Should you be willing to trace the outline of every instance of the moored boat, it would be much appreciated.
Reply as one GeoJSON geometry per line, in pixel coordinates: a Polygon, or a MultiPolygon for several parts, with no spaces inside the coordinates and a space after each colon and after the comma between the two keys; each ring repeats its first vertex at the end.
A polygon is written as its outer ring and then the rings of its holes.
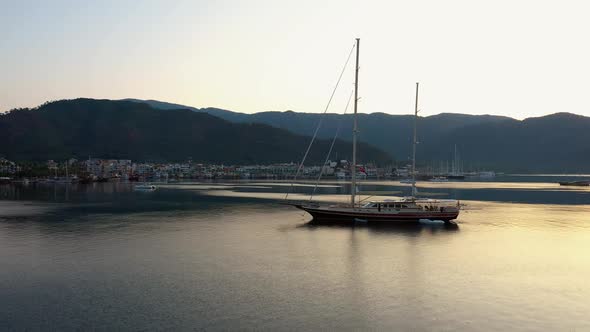
{"type": "Polygon", "coordinates": [[[465,179],[465,175],[451,174],[450,174],[445,177],[448,179],[459,180],[463,180],[465,179]]]}
{"type": "Polygon", "coordinates": [[[492,178],[496,176],[496,173],[493,171],[482,171],[478,173],[478,176],[481,178],[492,178]]]}
{"type": "Polygon", "coordinates": [[[139,184],[137,185],[136,185],[132,188],[136,191],[154,191],[158,188],[154,185],[148,184],[139,184]]]}
{"type": "Polygon", "coordinates": [[[429,179],[429,182],[447,182],[450,180],[446,177],[442,176],[436,176],[429,179]]]}

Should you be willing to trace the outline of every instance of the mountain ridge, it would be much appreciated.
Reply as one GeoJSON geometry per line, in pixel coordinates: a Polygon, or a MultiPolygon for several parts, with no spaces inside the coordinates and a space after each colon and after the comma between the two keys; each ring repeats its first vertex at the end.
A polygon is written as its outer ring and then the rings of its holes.
{"type": "MultiPolygon", "coordinates": [[[[566,112],[558,112],[553,114],[537,117],[531,117],[521,120],[503,116],[487,115],[473,115],[457,113],[443,113],[418,118],[418,138],[420,142],[417,154],[418,163],[424,166],[439,167],[440,164],[454,159],[454,148],[456,144],[465,169],[493,169],[512,172],[590,172],[590,117],[566,112]]],[[[400,160],[406,160],[411,154],[411,142],[414,115],[394,115],[378,112],[369,114],[358,113],[359,133],[359,140],[386,151],[400,160]]],[[[240,123],[262,123],[303,135],[312,135],[322,114],[316,113],[301,113],[290,111],[269,111],[247,114],[212,108],[193,108],[198,112],[210,113],[230,121],[240,123]]],[[[327,139],[332,138],[339,125],[341,128],[339,137],[350,141],[352,134],[352,114],[343,115],[332,113],[327,113],[317,137],[327,139]]]]}
{"type": "MultiPolygon", "coordinates": [[[[75,158],[85,158],[89,155],[115,159],[131,159],[141,161],[181,161],[190,158],[197,162],[246,164],[288,162],[299,162],[305,148],[311,138],[262,124],[254,123],[233,123],[204,112],[195,112],[187,109],[167,110],[156,109],[145,103],[80,98],[46,103],[34,109],[15,109],[0,116],[0,154],[12,160],[38,160],[75,158]]],[[[364,144],[361,159],[383,164],[391,163],[391,156],[380,150],[364,144]]],[[[331,141],[319,139],[309,155],[309,162],[322,164],[331,141]]],[[[344,158],[350,158],[351,150],[349,143],[337,140],[334,151],[344,158]]]]}

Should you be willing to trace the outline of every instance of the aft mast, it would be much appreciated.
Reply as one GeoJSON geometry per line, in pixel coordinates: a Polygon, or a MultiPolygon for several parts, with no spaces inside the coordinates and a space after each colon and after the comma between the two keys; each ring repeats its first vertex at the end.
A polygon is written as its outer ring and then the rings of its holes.
{"type": "Polygon", "coordinates": [[[355,205],[356,185],[356,164],[357,134],[358,130],[357,125],[357,114],[358,92],[358,82],[359,62],[359,58],[360,38],[356,38],[356,61],[355,74],[354,105],[353,128],[353,154],[351,172],[351,202],[353,209],[355,205]]]}
{"type": "Polygon", "coordinates": [[[413,138],[413,144],[412,167],[412,192],[411,194],[414,198],[417,194],[416,185],[416,156],[417,134],[417,129],[418,107],[418,100],[419,82],[416,83],[415,104],[415,110],[413,138]]]}

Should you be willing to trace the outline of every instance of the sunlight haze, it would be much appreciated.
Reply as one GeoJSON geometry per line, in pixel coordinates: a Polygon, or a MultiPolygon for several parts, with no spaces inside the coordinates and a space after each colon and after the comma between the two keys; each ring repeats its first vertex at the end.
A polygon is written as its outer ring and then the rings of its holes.
{"type": "MultiPolygon", "coordinates": [[[[587,18],[588,6],[584,1],[232,1],[30,1],[15,2],[0,1],[0,63],[2,75],[0,82],[0,110],[36,106],[46,101],[81,97],[115,99],[129,98],[152,99],[199,107],[217,107],[245,113],[272,111],[322,112],[356,37],[361,38],[360,58],[359,111],[365,113],[408,114],[412,112],[415,82],[421,82],[421,115],[430,115],[444,112],[505,115],[519,119],[559,112],[569,112],[590,116],[590,102],[587,98],[590,54],[587,39],[590,23],[587,18]]],[[[341,112],[352,87],[354,61],[352,58],[330,112],[341,112]]]]}

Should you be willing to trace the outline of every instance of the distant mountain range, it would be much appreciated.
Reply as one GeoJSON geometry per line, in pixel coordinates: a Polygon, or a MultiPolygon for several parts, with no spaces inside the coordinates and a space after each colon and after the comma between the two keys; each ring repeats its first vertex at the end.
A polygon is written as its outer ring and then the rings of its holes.
{"type": "MultiPolygon", "coordinates": [[[[196,162],[206,162],[232,164],[262,164],[282,162],[299,162],[309,142],[310,137],[260,123],[234,123],[206,113],[171,107],[166,110],[157,109],[146,103],[122,101],[85,99],[75,99],[47,103],[35,109],[17,109],[0,115],[0,155],[12,160],[45,160],[50,159],[63,160],[72,156],[84,159],[90,156],[103,158],[130,159],[141,161],[184,161],[190,158],[196,162]]],[[[391,163],[391,155],[364,143],[360,148],[360,159],[381,164],[391,163]]],[[[309,163],[322,164],[332,140],[318,140],[308,158],[309,163]]],[[[351,143],[338,140],[333,152],[343,159],[351,157],[351,143]]]]}
{"type": "MultiPolygon", "coordinates": [[[[418,161],[422,166],[430,165],[436,168],[452,159],[455,144],[465,169],[491,169],[515,172],[590,172],[590,118],[568,113],[558,113],[546,116],[521,120],[501,116],[442,113],[434,116],[420,117],[418,123],[418,133],[420,144],[418,148],[418,161]]],[[[381,113],[359,114],[360,140],[388,152],[399,160],[404,160],[410,156],[413,125],[413,115],[393,115],[381,113]]],[[[300,135],[312,135],[321,115],[312,113],[282,112],[263,112],[251,114],[244,114],[216,108],[198,108],[152,100],[136,100],[132,101],[143,102],[162,110],[183,108],[197,112],[210,114],[235,123],[260,123],[287,130],[300,135]]],[[[319,133],[319,137],[327,139],[333,137],[337,127],[341,126],[341,137],[347,140],[351,139],[352,125],[352,115],[327,114],[319,133]]]]}
{"type": "MultiPolygon", "coordinates": [[[[47,103],[35,109],[19,109],[0,115],[0,156],[15,160],[63,159],[72,156],[85,159],[89,156],[158,161],[180,161],[191,157],[194,161],[225,163],[265,163],[299,161],[320,118],[320,114],[291,112],[265,112],[246,114],[215,108],[197,108],[157,101],[132,99],[120,101],[84,99],[76,99],[47,103]]],[[[559,173],[590,172],[590,118],[568,113],[558,113],[541,117],[518,120],[506,117],[484,115],[443,114],[418,118],[418,164],[436,168],[452,159],[455,144],[465,169],[489,169],[512,172],[554,172],[559,173]]],[[[366,162],[389,163],[393,157],[402,162],[410,156],[413,115],[359,114],[360,140],[366,143],[359,146],[360,160],[366,162]]],[[[327,114],[318,135],[321,139],[311,152],[310,162],[321,163],[337,128],[341,127],[339,137],[350,141],[352,128],[352,115],[327,114]]],[[[350,159],[351,151],[350,143],[338,140],[331,159],[350,159]]]]}

